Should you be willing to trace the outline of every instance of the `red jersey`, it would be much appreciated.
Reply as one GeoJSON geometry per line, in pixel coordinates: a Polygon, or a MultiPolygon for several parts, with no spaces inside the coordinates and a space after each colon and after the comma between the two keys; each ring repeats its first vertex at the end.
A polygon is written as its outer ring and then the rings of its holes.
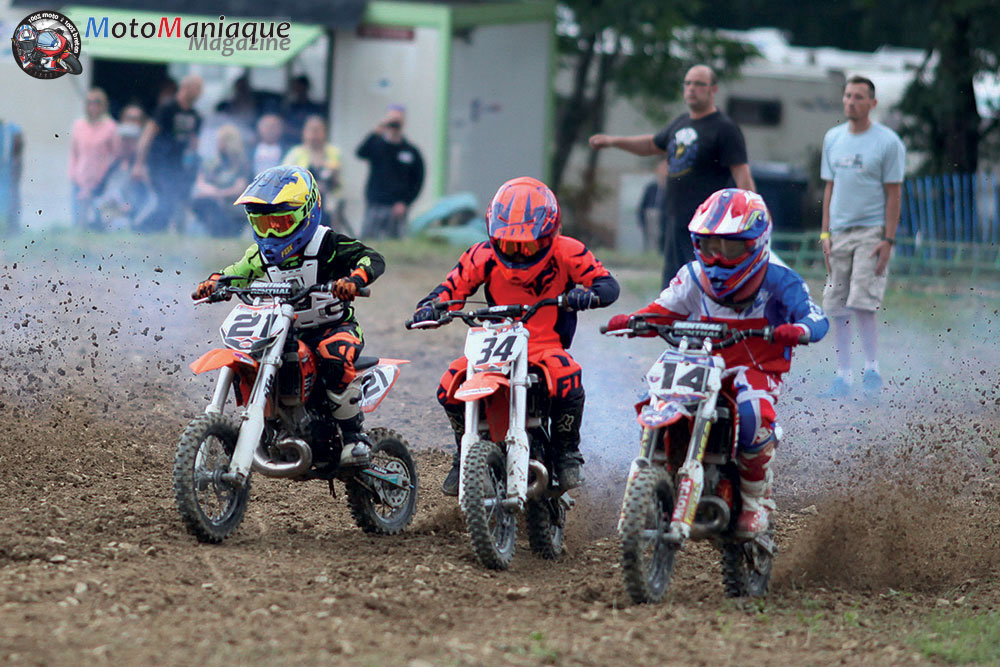
{"type": "MultiPolygon", "coordinates": [[[[456,265],[430,294],[419,302],[418,307],[433,299],[444,300],[467,300],[483,285],[485,299],[489,305],[533,304],[543,299],[556,297],[579,285],[592,290],[599,297],[601,308],[617,300],[619,289],[618,284],[608,271],[583,243],[571,237],[560,235],[555,240],[544,266],[534,279],[522,285],[510,282],[500,270],[499,263],[488,241],[481,242],[464,251],[456,265]]],[[[564,348],[570,347],[576,326],[576,313],[559,310],[554,305],[543,308],[528,321],[530,347],[559,345],[564,348]]]]}

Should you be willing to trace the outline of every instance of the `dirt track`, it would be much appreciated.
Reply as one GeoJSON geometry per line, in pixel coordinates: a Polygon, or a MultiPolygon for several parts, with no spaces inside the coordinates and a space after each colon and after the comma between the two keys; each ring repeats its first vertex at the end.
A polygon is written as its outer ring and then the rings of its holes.
{"type": "MultiPolygon", "coordinates": [[[[73,259],[26,266],[9,251],[1,262],[0,405],[8,419],[0,435],[0,660],[29,664],[169,664],[276,663],[437,664],[894,664],[925,660],[906,641],[932,611],[984,612],[1000,608],[998,530],[996,349],[977,349],[977,363],[956,362],[947,397],[934,380],[898,384],[881,406],[820,404],[810,397],[818,377],[792,379],[780,408],[788,433],[777,473],[782,514],[781,553],[771,596],[765,603],[738,603],[723,598],[714,552],[696,544],[681,556],[667,601],[661,605],[632,607],[623,591],[613,528],[633,439],[620,396],[633,397],[656,343],[605,341],[593,332],[603,315],[586,315],[574,351],[583,364],[590,401],[585,431],[590,485],[571,514],[566,557],[555,563],[536,560],[523,542],[509,572],[486,572],[474,562],[455,503],[437,492],[450,457],[437,448],[451,440],[432,393],[441,369],[460,350],[463,328],[409,334],[399,327],[413,302],[440,277],[450,260],[430,266],[392,266],[370,302],[360,305],[369,352],[412,359],[397,387],[370,422],[399,430],[417,451],[421,501],[413,527],[397,538],[370,538],[352,525],[343,497],[331,499],[323,483],[295,484],[256,477],[250,508],[238,536],[220,546],[201,546],[182,530],[170,489],[173,445],[183,425],[203,408],[210,381],[189,376],[186,364],[214,343],[226,306],[193,309],[185,297],[200,269],[159,270],[158,260],[73,259]],[[611,368],[601,359],[612,352],[625,360],[611,368]]],[[[825,352],[803,352],[801,365],[822,364],[825,352]]],[[[638,305],[638,296],[625,295],[621,309],[638,305]]]]}

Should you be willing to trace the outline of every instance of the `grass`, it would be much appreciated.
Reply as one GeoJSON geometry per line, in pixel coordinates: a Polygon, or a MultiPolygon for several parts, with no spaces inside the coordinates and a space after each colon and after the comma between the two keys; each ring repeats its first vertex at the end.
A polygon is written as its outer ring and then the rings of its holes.
{"type": "Polygon", "coordinates": [[[910,644],[927,657],[940,659],[952,664],[1000,664],[1000,612],[991,612],[972,615],[957,613],[942,614],[930,617],[925,631],[912,634],[909,639],[910,644]]]}

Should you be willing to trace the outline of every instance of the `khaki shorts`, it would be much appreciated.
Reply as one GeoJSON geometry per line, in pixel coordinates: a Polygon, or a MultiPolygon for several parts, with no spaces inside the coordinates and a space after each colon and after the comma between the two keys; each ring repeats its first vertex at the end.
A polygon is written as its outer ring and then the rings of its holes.
{"type": "Polygon", "coordinates": [[[883,227],[855,227],[831,233],[830,269],[823,293],[823,309],[830,316],[846,316],[850,309],[874,311],[881,306],[887,282],[888,270],[881,276],[874,275],[879,255],[871,255],[883,237],[883,227]]]}

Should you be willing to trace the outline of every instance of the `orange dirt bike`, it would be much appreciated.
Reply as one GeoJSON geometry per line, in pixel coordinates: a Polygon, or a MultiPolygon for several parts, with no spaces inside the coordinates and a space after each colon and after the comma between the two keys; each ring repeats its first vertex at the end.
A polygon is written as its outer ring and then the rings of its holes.
{"type": "Polygon", "coordinates": [[[772,327],[754,330],[731,330],[723,323],[679,321],[667,326],[645,321],[642,314],[631,317],[627,328],[609,331],[603,325],[600,332],[614,336],[659,335],[671,346],[660,355],[646,375],[648,390],[636,407],[642,429],[639,455],[630,466],[618,528],[621,538],[623,576],[628,594],[637,603],[662,600],[668,588],[676,555],[688,540],[710,540],[721,552],[723,583],[728,596],[766,596],[776,549],[773,520],[767,532],[753,540],[738,540],[732,531],[741,508],[739,475],[736,463],[738,424],[737,404],[723,387],[724,359],[715,352],[750,337],[771,338],[772,327]]]}
{"type": "Polygon", "coordinates": [[[525,324],[542,306],[564,307],[564,296],[543,300],[531,306],[518,304],[493,306],[466,312],[446,309],[463,301],[445,301],[435,304],[439,319],[405,324],[408,329],[435,328],[459,318],[470,327],[464,349],[468,363],[465,381],[452,390],[454,398],[465,403],[465,431],[461,441],[459,499],[475,554],[484,566],[494,569],[507,569],[514,555],[517,530],[517,514],[524,511],[531,549],[545,559],[556,559],[562,553],[566,511],[574,502],[551,473],[558,453],[550,450],[549,390],[539,375],[529,372],[528,351],[529,331],[525,324]]]}
{"type": "MultiPolygon", "coordinates": [[[[191,421],[178,441],[173,476],[176,504],[188,529],[201,542],[220,542],[235,532],[243,518],[249,497],[251,472],[296,480],[325,479],[334,493],[334,479],[343,480],[353,520],[366,532],[394,535],[411,522],[417,499],[417,472],[406,442],[399,434],[383,427],[367,431],[372,447],[368,465],[340,466],[342,435],[337,427],[332,439],[316,442],[311,435],[317,418],[307,403],[317,381],[315,354],[300,338],[295,325],[295,306],[315,292],[330,292],[330,285],[301,286],[293,283],[255,282],[246,287],[233,287],[230,282],[245,279],[224,275],[208,302],[227,300],[234,295],[241,299],[219,329],[225,347],[208,351],[190,366],[196,374],[219,370],[214,394],[204,414],[191,421]],[[230,393],[242,409],[234,419],[222,415],[230,393]]],[[[358,373],[342,396],[365,412],[374,411],[393,385],[405,361],[362,356],[354,362],[358,373]]],[[[364,287],[358,294],[366,297],[370,291],[364,287]]]]}

